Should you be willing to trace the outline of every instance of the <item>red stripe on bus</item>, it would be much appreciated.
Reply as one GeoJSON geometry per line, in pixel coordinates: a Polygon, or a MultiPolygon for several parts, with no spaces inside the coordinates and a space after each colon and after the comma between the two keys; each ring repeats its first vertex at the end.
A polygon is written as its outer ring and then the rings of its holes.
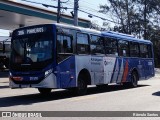
{"type": "Polygon", "coordinates": [[[122,82],[126,82],[128,74],[128,69],[129,71],[128,64],[128,59],[126,62],[124,71],[123,75],[122,82]]]}

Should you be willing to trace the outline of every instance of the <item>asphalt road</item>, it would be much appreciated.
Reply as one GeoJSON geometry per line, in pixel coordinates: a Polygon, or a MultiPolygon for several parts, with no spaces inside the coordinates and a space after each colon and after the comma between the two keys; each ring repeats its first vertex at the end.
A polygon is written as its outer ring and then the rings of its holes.
{"type": "MultiPolygon", "coordinates": [[[[0,78],[0,111],[160,111],[160,72],[157,72],[156,76],[155,77],[148,80],[143,81],[139,81],[139,84],[137,88],[124,88],[123,86],[115,85],[111,85],[105,88],[101,89],[98,88],[94,86],[88,88],[88,92],[87,95],[83,96],[76,96],[69,91],[65,90],[53,90],[50,96],[46,97],[40,95],[37,89],[32,88],[18,89],[10,89],[8,86],[8,73],[6,72],[2,73],[1,71],[0,78]]],[[[97,119],[95,118],[82,118],[80,117],[76,119],[97,119]]],[[[132,117],[133,118],[121,118],[122,119],[129,120],[136,119],[132,117]]],[[[152,119],[147,117],[146,119],[148,120],[152,119]]],[[[105,118],[97,118],[100,119],[107,119],[105,118]]],[[[160,119],[160,118],[151,118],[154,119],[160,119]]],[[[73,118],[68,118],[71,119],[75,119],[75,117],[73,118]]],[[[59,117],[55,119],[61,119],[59,117]]],[[[107,118],[112,120],[113,118],[107,118]]],[[[115,118],[113,119],[121,119],[119,118],[115,118]]],[[[67,118],[62,118],[65,119],[69,119],[67,118]]]]}

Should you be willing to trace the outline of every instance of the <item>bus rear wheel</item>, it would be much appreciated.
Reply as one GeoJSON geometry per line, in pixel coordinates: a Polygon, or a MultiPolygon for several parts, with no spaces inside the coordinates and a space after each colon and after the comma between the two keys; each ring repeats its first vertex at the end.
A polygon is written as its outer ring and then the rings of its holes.
{"type": "Polygon", "coordinates": [[[131,82],[129,82],[129,86],[134,88],[138,86],[138,76],[136,72],[132,72],[131,77],[131,82]]]}
{"type": "Polygon", "coordinates": [[[131,77],[131,82],[126,82],[122,84],[126,87],[130,87],[134,88],[138,86],[138,78],[139,80],[137,73],[138,72],[132,72],[131,77]]]}
{"type": "Polygon", "coordinates": [[[46,95],[50,94],[52,89],[50,88],[38,88],[38,91],[41,93],[39,94],[46,95]]]}

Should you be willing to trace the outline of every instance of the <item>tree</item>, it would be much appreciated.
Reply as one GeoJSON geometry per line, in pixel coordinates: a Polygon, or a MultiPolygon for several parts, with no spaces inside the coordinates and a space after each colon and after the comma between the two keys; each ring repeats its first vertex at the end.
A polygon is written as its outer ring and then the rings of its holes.
{"type": "Polygon", "coordinates": [[[148,39],[152,41],[153,42],[155,55],[156,66],[160,65],[160,8],[160,1],[158,0],[107,0],[107,3],[109,4],[101,5],[100,4],[100,8],[99,12],[106,14],[110,14],[110,19],[116,23],[112,29],[112,30],[120,32],[134,35],[134,36],[139,38],[148,39]]]}
{"type": "Polygon", "coordinates": [[[113,29],[116,31],[134,35],[137,37],[146,39],[150,38],[150,34],[147,32],[151,31],[149,30],[150,26],[159,26],[159,24],[156,24],[159,22],[160,14],[160,9],[159,11],[160,4],[159,0],[108,0],[108,6],[107,4],[103,5],[100,5],[100,11],[98,11],[105,14],[110,13],[111,13],[112,16],[111,17],[112,20],[118,23],[119,24],[115,24],[115,28],[117,29],[113,29]],[[156,19],[156,23],[155,21],[156,19]]]}
{"type": "Polygon", "coordinates": [[[104,5],[100,5],[100,12],[105,14],[110,12],[111,14],[111,19],[116,23],[118,24],[115,24],[115,28],[114,30],[125,33],[131,34],[131,17],[133,13],[133,8],[132,1],[126,0],[109,0],[107,1],[111,4],[107,5],[106,4],[104,5]]]}

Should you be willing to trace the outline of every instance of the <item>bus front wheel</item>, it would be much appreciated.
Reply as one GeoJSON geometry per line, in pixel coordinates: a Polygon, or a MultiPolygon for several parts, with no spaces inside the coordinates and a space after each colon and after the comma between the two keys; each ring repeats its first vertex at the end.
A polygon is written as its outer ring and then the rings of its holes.
{"type": "Polygon", "coordinates": [[[46,95],[50,94],[52,89],[50,88],[38,88],[38,90],[42,95],[46,95]]]}
{"type": "Polygon", "coordinates": [[[76,90],[77,95],[81,95],[79,96],[84,95],[87,93],[87,85],[86,81],[82,78],[79,78],[78,80],[78,84],[76,90]]]}

